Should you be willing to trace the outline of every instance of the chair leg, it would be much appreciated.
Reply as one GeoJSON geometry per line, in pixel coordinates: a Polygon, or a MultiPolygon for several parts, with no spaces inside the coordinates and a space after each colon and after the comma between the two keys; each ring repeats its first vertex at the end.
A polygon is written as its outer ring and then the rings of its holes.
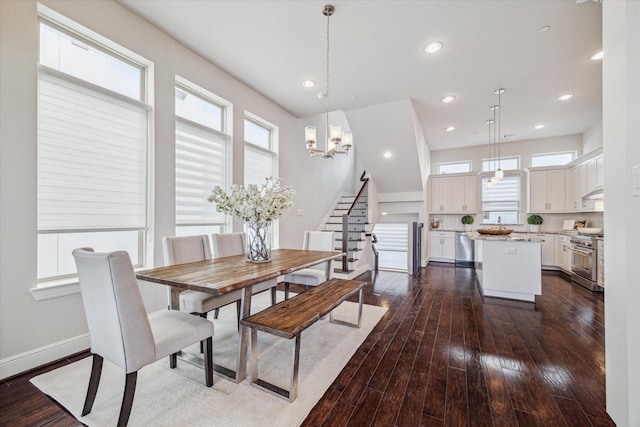
{"type": "Polygon", "coordinates": [[[177,364],[177,353],[174,353],[170,355],[170,368],[172,369],[176,368],[177,364]]]}
{"type": "Polygon", "coordinates": [[[219,313],[219,308],[216,308],[214,311],[214,319],[218,319],[219,313]]]}
{"type": "Polygon", "coordinates": [[[126,374],[126,380],[124,393],[121,407],[120,414],[117,426],[120,427],[126,427],[131,411],[133,403],[136,385],[137,377],[137,371],[126,374]]]}
{"type": "MultiPolygon", "coordinates": [[[[204,353],[203,343],[201,340],[200,345],[200,353],[204,353]]],[[[207,313],[200,313],[200,317],[204,318],[205,320],[207,317],[207,313]]],[[[217,314],[219,309],[215,309],[214,318],[215,319],[217,319],[217,314]]]]}
{"type": "Polygon", "coordinates": [[[92,361],[92,368],[84,406],[82,412],[82,417],[90,413],[95,400],[100,380],[103,363],[103,357],[94,353],[92,361]]]}
{"type": "Polygon", "coordinates": [[[271,291],[271,301],[272,305],[275,305],[276,303],[276,290],[277,290],[275,286],[270,289],[271,291]]]}
{"type": "Polygon", "coordinates": [[[212,341],[212,337],[208,337],[205,341],[200,342],[204,344],[204,354],[206,387],[211,387],[213,384],[213,360],[212,341]]]}
{"type": "Polygon", "coordinates": [[[288,282],[284,282],[285,295],[284,299],[287,300],[289,299],[289,296],[290,286],[288,282]]]}

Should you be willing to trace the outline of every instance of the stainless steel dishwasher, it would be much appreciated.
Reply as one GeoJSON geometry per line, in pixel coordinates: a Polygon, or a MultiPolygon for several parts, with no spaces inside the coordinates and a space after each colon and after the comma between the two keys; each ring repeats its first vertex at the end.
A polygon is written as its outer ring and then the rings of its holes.
{"type": "Polygon", "coordinates": [[[455,263],[456,267],[463,267],[472,268],[474,265],[474,247],[473,242],[467,234],[466,232],[459,231],[456,232],[455,249],[455,263]]]}

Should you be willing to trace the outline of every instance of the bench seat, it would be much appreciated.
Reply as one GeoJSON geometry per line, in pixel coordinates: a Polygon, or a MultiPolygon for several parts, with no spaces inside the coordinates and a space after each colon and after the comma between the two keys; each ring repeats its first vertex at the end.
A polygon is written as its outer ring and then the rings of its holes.
{"type": "Polygon", "coordinates": [[[253,385],[285,398],[291,402],[296,399],[300,343],[301,332],[308,328],[321,318],[329,314],[331,322],[356,327],[360,327],[362,311],[362,291],[367,282],[334,278],[320,285],[241,320],[241,325],[251,329],[251,381],[253,385]],[[293,350],[293,369],[289,391],[259,379],[258,373],[257,331],[263,331],[287,339],[295,339],[293,350]],[[357,321],[354,323],[333,319],[332,310],[355,293],[359,293],[359,301],[357,321]]]}

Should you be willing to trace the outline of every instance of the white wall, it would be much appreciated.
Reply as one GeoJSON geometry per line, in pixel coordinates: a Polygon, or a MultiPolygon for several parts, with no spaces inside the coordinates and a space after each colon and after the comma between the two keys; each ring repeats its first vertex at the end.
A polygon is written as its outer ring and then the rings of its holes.
{"type": "MultiPolygon", "coordinates": [[[[0,166],[0,378],[14,374],[17,366],[23,370],[65,355],[64,351],[78,351],[87,347],[86,324],[79,294],[36,302],[28,290],[36,286],[36,112],[38,25],[36,2],[32,0],[4,1],[0,2],[0,166]],[[48,346],[58,348],[52,353],[48,346]]],[[[162,263],[160,237],[174,234],[174,81],[177,74],[233,103],[233,181],[241,184],[243,177],[243,112],[247,110],[278,126],[280,137],[280,174],[285,184],[292,184],[297,190],[295,206],[281,221],[281,246],[300,247],[304,230],[318,227],[317,216],[322,218],[339,192],[353,187],[353,158],[337,159],[333,161],[309,159],[304,148],[303,122],[260,94],[200,57],[116,2],[108,1],[42,1],[44,5],[148,59],[154,63],[154,165],[155,169],[153,229],[150,238],[156,266],[162,263]],[[295,216],[297,206],[314,215],[295,216]]],[[[146,307],[156,309],[165,305],[165,288],[152,284],[142,286],[146,307]]]]}
{"type": "Polygon", "coordinates": [[[619,427],[640,425],[640,347],[640,335],[637,330],[640,323],[640,289],[638,275],[640,228],[640,196],[631,196],[631,166],[640,164],[640,17],[640,1],[604,1],[603,6],[603,47],[605,54],[603,65],[603,146],[605,161],[606,207],[604,217],[606,231],[605,246],[605,284],[606,364],[606,386],[607,410],[619,427]]]}
{"type": "MultiPolygon", "coordinates": [[[[531,166],[531,154],[547,153],[558,151],[567,151],[572,150],[576,151],[578,156],[583,155],[582,146],[582,134],[527,140],[512,142],[503,142],[500,147],[500,153],[501,157],[509,157],[519,155],[521,170],[531,166]]],[[[444,150],[436,150],[431,152],[431,172],[434,174],[438,173],[438,163],[453,162],[458,161],[471,160],[473,171],[479,172],[481,169],[481,160],[489,158],[489,144],[484,145],[444,150]]]]}
{"type": "Polygon", "coordinates": [[[603,133],[602,120],[594,124],[594,125],[582,134],[582,152],[585,154],[595,150],[603,145],[603,133]]]}

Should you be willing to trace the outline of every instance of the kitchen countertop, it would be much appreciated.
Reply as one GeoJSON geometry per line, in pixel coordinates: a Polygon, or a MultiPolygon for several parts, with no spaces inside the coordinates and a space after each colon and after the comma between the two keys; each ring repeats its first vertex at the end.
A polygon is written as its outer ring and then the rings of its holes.
{"type": "MultiPolygon", "coordinates": [[[[533,234],[538,235],[542,234],[557,235],[562,235],[573,236],[578,234],[577,230],[548,230],[535,232],[528,230],[513,230],[512,234],[526,235],[533,234]]],[[[464,232],[467,230],[461,229],[431,229],[428,231],[440,232],[464,232]]],[[[596,239],[604,239],[604,236],[596,236],[596,239]]],[[[476,232],[476,229],[474,229],[469,232],[472,233],[476,232]]],[[[504,226],[507,228],[509,226],[504,226]]]]}

